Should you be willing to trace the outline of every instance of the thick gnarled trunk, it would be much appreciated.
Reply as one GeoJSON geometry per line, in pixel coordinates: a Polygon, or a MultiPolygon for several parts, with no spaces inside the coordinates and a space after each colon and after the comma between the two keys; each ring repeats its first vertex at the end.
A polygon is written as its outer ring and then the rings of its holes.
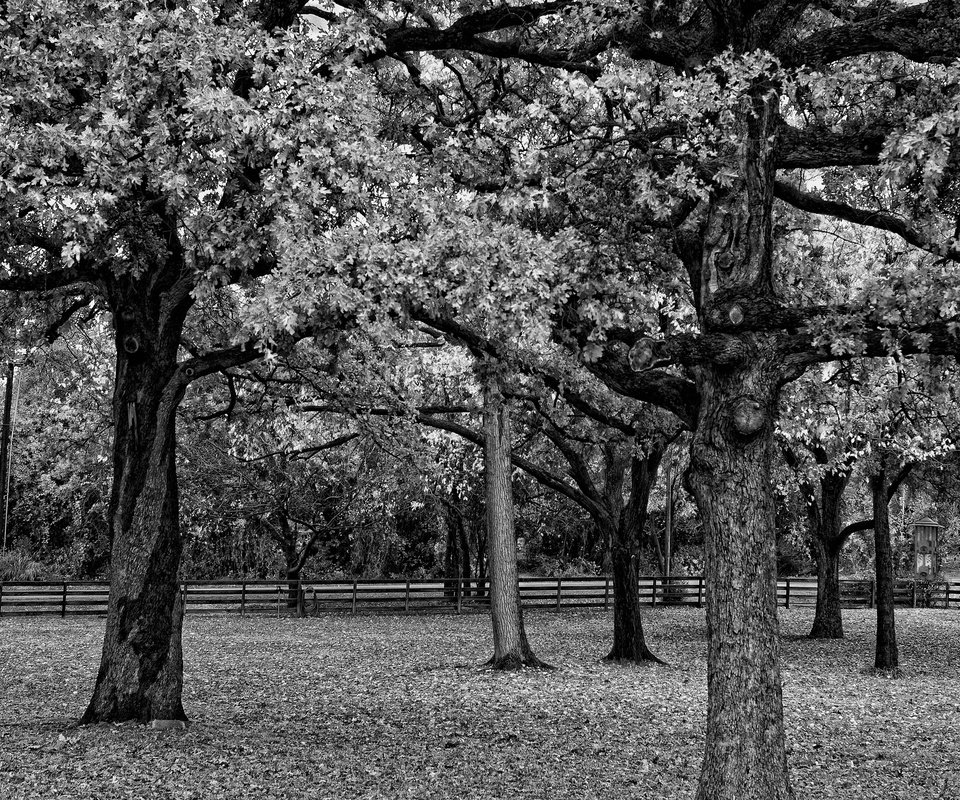
{"type": "Polygon", "coordinates": [[[783,799],[791,797],[786,761],[779,659],[779,637],[776,610],[776,580],[775,511],[769,482],[774,411],[779,390],[774,360],[758,336],[749,363],[728,369],[710,368],[701,383],[703,391],[698,425],[692,444],[692,483],[704,526],[707,581],[708,672],[708,712],[705,754],[697,797],[701,800],[783,799]]]}
{"type": "Polygon", "coordinates": [[[524,628],[518,580],[517,555],[514,521],[511,452],[511,431],[509,410],[503,399],[496,376],[492,374],[485,376],[484,391],[484,432],[485,436],[484,457],[486,492],[487,546],[490,581],[490,598],[494,645],[494,653],[488,664],[493,668],[503,670],[546,666],[534,654],[528,642],[524,628]]]}
{"type": "Polygon", "coordinates": [[[176,361],[183,321],[191,300],[176,279],[179,272],[160,270],[139,282],[127,278],[108,288],[115,319],[117,360],[113,404],[114,425],[113,480],[110,508],[110,528],[112,540],[111,585],[101,663],[92,697],[81,719],[82,723],[187,719],[182,704],[182,661],[181,636],[183,611],[178,576],[182,546],[179,525],[179,501],[176,472],[176,412],[189,379],[179,369],[176,361]]]}

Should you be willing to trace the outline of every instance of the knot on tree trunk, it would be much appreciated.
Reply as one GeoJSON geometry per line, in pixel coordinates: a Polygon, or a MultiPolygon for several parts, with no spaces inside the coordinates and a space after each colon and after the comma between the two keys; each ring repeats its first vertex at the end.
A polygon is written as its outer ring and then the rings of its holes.
{"type": "Polygon", "coordinates": [[[740,436],[746,438],[752,438],[758,434],[764,426],[766,417],[762,403],[750,397],[741,397],[733,403],[731,415],[733,427],[740,436]]]}

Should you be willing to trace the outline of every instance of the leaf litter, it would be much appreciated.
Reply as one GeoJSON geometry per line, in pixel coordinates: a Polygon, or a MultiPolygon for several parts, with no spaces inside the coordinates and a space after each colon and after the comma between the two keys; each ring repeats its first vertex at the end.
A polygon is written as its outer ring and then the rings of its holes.
{"type": "MultiPolygon", "coordinates": [[[[98,663],[104,621],[87,618],[3,618],[0,623],[0,798],[215,800],[219,798],[570,798],[692,798],[699,772],[706,707],[705,623],[702,610],[653,609],[644,615],[648,643],[670,666],[624,666],[599,661],[609,646],[612,614],[594,611],[528,612],[525,619],[534,651],[559,669],[500,674],[477,667],[490,656],[491,636],[488,616],[327,616],[305,619],[189,615],[185,622],[185,706],[192,722],[186,731],[163,731],[136,724],[73,727],[90,694],[98,663]]],[[[811,623],[810,609],[781,610],[784,699],[789,761],[796,797],[930,799],[960,796],[960,614],[951,610],[898,610],[897,619],[903,677],[893,679],[863,673],[872,661],[873,611],[846,610],[844,641],[802,640],[811,623]]]]}

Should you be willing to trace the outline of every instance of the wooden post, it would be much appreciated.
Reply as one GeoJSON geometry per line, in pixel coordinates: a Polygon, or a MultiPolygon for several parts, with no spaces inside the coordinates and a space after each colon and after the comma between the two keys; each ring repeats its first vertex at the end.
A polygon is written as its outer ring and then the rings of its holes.
{"type": "Polygon", "coordinates": [[[353,583],[352,598],[352,604],[351,613],[357,613],[357,582],[355,579],[353,583]]]}
{"type": "Polygon", "coordinates": [[[656,594],[657,580],[656,576],[652,577],[651,602],[651,606],[655,605],[656,601],[656,594]]]}
{"type": "Polygon", "coordinates": [[[277,618],[280,619],[280,604],[282,587],[279,584],[277,587],[277,618]]]}
{"type": "Polygon", "coordinates": [[[246,583],[244,580],[241,585],[241,616],[245,616],[245,605],[246,587],[246,583]]]}
{"type": "Polygon", "coordinates": [[[463,583],[462,578],[458,577],[456,584],[456,612],[458,615],[462,613],[462,605],[463,583]]]}
{"type": "Polygon", "coordinates": [[[790,608],[790,579],[786,577],[785,581],[786,585],[785,598],[785,608],[788,609],[790,608]]]}
{"type": "Polygon", "coordinates": [[[298,578],[297,583],[297,606],[298,616],[302,618],[305,616],[305,603],[304,590],[302,585],[302,581],[298,578]]]}
{"type": "Polygon", "coordinates": [[[65,617],[66,613],[67,601],[67,583],[63,581],[62,590],[61,617],[65,617]]]}
{"type": "Polygon", "coordinates": [[[560,610],[561,605],[562,583],[562,577],[558,576],[557,580],[556,599],[555,604],[556,610],[560,610]]]}
{"type": "MultiPolygon", "coordinates": [[[[0,582],[0,614],[2,614],[2,608],[3,588],[3,584],[4,583],[0,582]]],[[[949,591],[949,583],[948,585],[948,593],[949,591]]]]}
{"type": "Polygon", "coordinates": [[[317,599],[317,590],[315,586],[313,589],[313,611],[315,616],[319,613],[319,609],[317,599]]]}
{"type": "Polygon", "coordinates": [[[605,579],[604,602],[604,608],[609,610],[610,584],[610,579],[608,575],[605,579]]]}
{"type": "Polygon", "coordinates": [[[875,579],[871,579],[870,584],[870,603],[869,607],[874,609],[876,601],[876,584],[875,579]]]}
{"type": "Polygon", "coordinates": [[[697,604],[698,608],[702,608],[703,598],[704,580],[703,576],[698,578],[698,583],[697,604]]]}
{"type": "Polygon", "coordinates": [[[917,607],[917,582],[915,579],[912,584],[912,607],[915,608],[917,607]]]}
{"type": "Polygon", "coordinates": [[[187,600],[188,594],[187,583],[185,582],[180,586],[181,596],[181,604],[185,615],[187,608],[187,600]]]}
{"type": "Polygon", "coordinates": [[[409,612],[410,602],[410,582],[411,581],[407,580],[405,590],[405,612],[409,612]]]}

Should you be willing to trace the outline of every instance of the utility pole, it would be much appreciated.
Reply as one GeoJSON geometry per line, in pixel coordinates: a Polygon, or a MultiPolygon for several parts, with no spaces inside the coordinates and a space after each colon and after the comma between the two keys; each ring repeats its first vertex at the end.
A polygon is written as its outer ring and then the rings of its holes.
{"type": "Polygon", "coordinates": [[[665,520],[664,551],[664,567],[665,577],[669,577],[671,573],[673,521],[672,519],[673,503],[673,487],[671,469],[672,465],[672,461],[668,453],[665,466],[665,497],[666,495],[665,520]]]}
{"type": "Polygon", "coordinates": [[[7,518],[9,494],[10,443],[14,380],[14,362],[8,361],[6,365],[6,378],[2,422],[0,429],[0,497],[2,497],[2,509],[0,509],[0,530],[2,530],[3,544],[3,552],[7,550],[7,532],[8,522],[7,518]]]}

